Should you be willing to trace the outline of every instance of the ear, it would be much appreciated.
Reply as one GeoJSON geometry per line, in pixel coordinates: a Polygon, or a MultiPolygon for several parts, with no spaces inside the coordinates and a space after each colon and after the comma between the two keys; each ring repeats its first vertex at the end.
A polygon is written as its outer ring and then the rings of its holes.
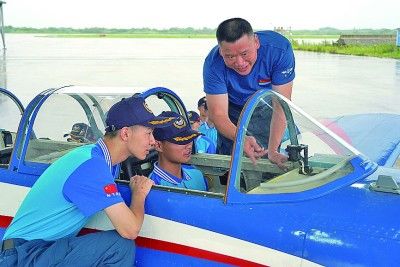
{"type": "Polygon", "coordinates": [[[122,127],[124,128],[120,129],[119,134],[120,138],[124,141],[127,141],[128,140],[129,134],[132,134],[129,132],[129,128],[127,127],[122,127]]]}
{"type": "Polygon", "coordinates": [[[154,147],[157,152],[163,152],[162,146],[162,142],[160,141],[155,140],[155,144],[154,147]]]}
{"type": "Polygon", "coordinates": [[[254,34],[254,40],[256,45],[256,49],[259,49],[260,45],[260,44],[257,34],[254,34]]]}

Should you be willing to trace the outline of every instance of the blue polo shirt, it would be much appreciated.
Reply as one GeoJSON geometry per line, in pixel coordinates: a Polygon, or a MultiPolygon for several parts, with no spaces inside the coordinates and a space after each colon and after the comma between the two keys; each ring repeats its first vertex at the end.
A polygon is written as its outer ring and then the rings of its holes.
{"type": "Polygon", "coordinates": [[[162,169],[158,166],[158,162],[154,163],[154,168],[152,172],[148,177],[153,180],[156,185],[161,185],[166,186],[183,188],[196,190],[207,191],[208,189],[207,183],[201,172],[197,169],[192,166],[188,165],[182,165],[182,179],[175,176],[162,169]]]}
{"type": "Polygon", "coordinates": [[[251,71],[248,75],[242,76],[232,69],[226,67],[222,57],[219,52],[219,46],[214,47],[210,52],[206,58],[203,67],[203,74],[204,92],[208,94],[227,94],[230,102],[240,106],[243,106],[251,95],[256,91],[260,89],[271,89],[273,85],[282,85],[292,81],[295,77],[295,60],[293,51],[290,42],[283,36],[273,31],[256,32],[260,42],[260,47],[257,51],[257,60],[251,71]]]}
{"type": "Polygon", "coordinates": [[[205,135],[207,137],[212,141],[215,146],[217,145],[217,131],[216,127],[210,127],[207,122],[204,122],[204,123],[200,125],[198,131],[205,135]]]}
{"type": "Polygon", "coordinates": [[[216,152],[216,144],[214,144],[207,136],[199,135],[194,141],[195,154],[196,153],[202,153],[215,154],[216,152]]]}
{"type": "Polygon", "coordinates": [[[47,168],[30,190],[5,233],[3,239],[20,238],[27,240],[39,239],[48,240],[53,240],[76,235],[87,222],[92,215],[110,206],[123,201],[114,181],[119,173],[119,164],[112,166],[110,154],[103,140],[99,139],[97,143],[80,147],[63,156],[47,168]]]}

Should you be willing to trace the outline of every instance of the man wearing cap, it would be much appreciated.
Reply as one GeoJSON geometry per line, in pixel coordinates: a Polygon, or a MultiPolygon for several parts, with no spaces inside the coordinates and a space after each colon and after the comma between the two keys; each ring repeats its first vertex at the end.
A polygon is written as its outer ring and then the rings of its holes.
{"type": "MultiPolygon", "coordinates": [[[[295,75],[295,60],[293,50],[289,41],[281,35],[272,31],[264,31],[254,32],[249,22],[241,18],[232,18],[221,22],[217,29],[216,34],[218,45],[211,50],[205,60],[203,67],[203,80],[209,111],[209,115],[215,124],[218,131],[218,152],[227,155],[231,154],[240,114],[247,100],[257,91],[261,89],[273,90],[291,100],[293,82],[295,75]]],[[[254,114],[259,122],[249,125],[248,132],[253,133],[245,137],[243,147],[244,152],[255,164],[257,159],[268,154],[268,159],[283,168],[288,156],[279,153],[279,148],[286,125],[285,117],[279,106],[273,101],[274,111],[271,115],[266,108],[255,109],[254,114]]]]}
{"type": "Polygon", "coordinates": [[[208,120],[207,108],[206,97],[204,96],[198,100],[198,108],[200,116],[200,120],[201,124],[206,123],[208,120]]]}
{"type": "MultiPolygon", "coordinates": [[[[207,122],[206,122],[201,125],[200,124],[200,116],[194,111],[188,111],[187,113],[190,124],[192,129],[196,131],[198,131],[204,135],[200,135],[195,139],[193,148],[193,152],[196,153],[204,153],[215,154],[216,152],[216,141],[211,140],[207,134],[213,134],[207,130],[203,132],[199,129],[201,129],[203,125],[207,124],[207,122]]],[[[216,138],[216,133],[215,136],[216,138]]]]}
{"type": "Polygon", "coordinates": [[[191,159],[193,141],[201,134],[199,132],[192,130],[183,117],[176,113],[169,111],[165,111],[159,116],[175,117],[179,118],[170,126],[153,130],[156,141],[155,147],[158,152],[158,162],[155,163],[153,171],[149,177],[158,185],[168,186],[191,189],[196,190],[207,191],[208,188],[207,183],[200,170],[188,165],[183,165],[191,159]]]}
{"type": "Polygon", "coordinates": [[[86,143],[95,142],[96,140],[93,132],[90,126],[85,123],[75,123],[72,127],[70,133],[64,134],[64,137],[67,137],[67,141],[70,142],[86,143]]]}
{"type": "Polygon", "coordinates": [[[148,108],[142,97],[131,97],[122,100],[112,106],[107,115],[105,135],[94,144],[82,146],[65,155],[48,167],[31,188],[4,235],[0,255],[0,266],[134,266],[135,245],[133,240],[137,237],[144,219],[144,201],[154,181],[142,176],[131,177],[130,186],[132,191],[130,207],[126,205],[114,181],[119,175],[119,164],[131,155],[143,160],[155,142],[152,132],[154,128],[168,126],[175,118],[156,117],[148,108]],[[82,236],[76,236],[91,217],[102,210],[116,229],[93,233],[82,236]]]}
{"type": "Polygon", "coordinates": [[[212,141],[215,146],[217,146],[218,133],[214,123],[213,122],[210,118],[208,108],[207,101],[205,97],[204,97],[199,100],[202,104],[201,103],[201,108],[197,108],[202,111],[200,111],[200,120],[202,117],[202,112],[206,118],[206,120],[200,124],[198,130],[206,136],[212,141]]]}

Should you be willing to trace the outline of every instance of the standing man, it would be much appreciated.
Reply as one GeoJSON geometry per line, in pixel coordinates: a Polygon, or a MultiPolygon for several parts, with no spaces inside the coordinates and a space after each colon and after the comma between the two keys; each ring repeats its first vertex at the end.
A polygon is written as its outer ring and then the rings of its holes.
{"type": "Polygon", "coordinates": [[[206,108],[206,97],[204,96],[198,100],[198,109],[200,116],[200,124],[206,123],[208,120],[208,116],[206,108]]]}
{"type": "Polygon", "coordinates": [[[204,123],[200,125],[201,121],[199,114],[198,114],[194,111],[188,111],[187,113],[191,128],[195,131],[199,131],[203,135],[199,135],[194,141],[193,149],[193,153],[203,153],[216,154],[216,142],[214,142],[206,135],[207,134],[198,130],[204,125],[207,125],[207,122],[204,122],[204,123]]]}
{"type": "MultiPolygon", "coordinates": [[[[291,98],[293,80],[295,76],[295,63],[293,51],[290,43],[284,36],[272,31],[263,31],[254,33],[249,22],[241,18],[233,18],[224,21],[218,26],[216,34],[218,45],[211,50],[204,62],[203,72],[204,90],[206,94],[210,118],[214,123],[218,131],[218,151],[222,154],[231,154],[232,147],[235,136],[238,119],[245,103],[252,94],[260,89],[272,89],[289,99],[291,98]]],[[[268,153],[268,158],[282,168],[287,157],[279,153],[278,149],[286,124],[282,111],[274,111],[272,115],[259,110],[257,115],[271,121],[271,126],[267,125],[268,129],[260,131],[260,126],[255,124],[255,131],[265,135],[257,139],[265,144],[268,149],[264,149],[262,144],[258,144],[254,136],[247,136],[245,140],[244,149],[245,154],[255,163],[258,158],[268,153]],[[271,127],[271,134],[268,133],[271,127]]]]}
{"type": "MultiPolygon", "coordinates": [[[[199,131],[209,138],[213,143],[216,148],[217,146],[217,130],[214,124],[210,118],[209,119],[208,113],[209,113],[206,99],[204,98],[204,104],[202,105],[202,109],[207,119],[207,120],[200,124],[198,131],[199,131]]],[[[201,119],[201,114],[200,117],[201,119]]]]}
{"type": "Polygon", "coordinates": [[[105,136],[94,144],[79,147],[65,155],[47,168],[30,190],[5,233],[1,247],[0,266],[133,266],[135,255],[135,240],[141,228],[144,217],[144,201],[154,182],[143,176],[131,177],[130,186],[132,190],[131,203],[129,208],[125,203],[114,181],[119,174],[119,164],[131,155],[144,160],[155,142],[152,132],[155,127],[169,126],[175,118],[156,117],[148,108],[143,98],[136,96],[124,99],[112,106],[107,115],[105,136]],[[76,236],[91,216],[103,210],[115,228],[115,230],[94,233],[81,236],[76,236]]]}

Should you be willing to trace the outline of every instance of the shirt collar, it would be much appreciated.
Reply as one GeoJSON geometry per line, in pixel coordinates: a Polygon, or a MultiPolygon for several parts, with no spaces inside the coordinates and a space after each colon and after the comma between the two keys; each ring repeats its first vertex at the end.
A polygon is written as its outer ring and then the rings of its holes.
{"type": "Polygon", "coordinates": [[[210,128],[207,122],[204,122],[203,127],[204,125],[204,128],[208,130],[209,128],[210,130],[210,128]]]}
{"type": "Polygon", "coordinates": [[[185,172],[183,168],[181,168],[183,176],[182,179],[179,178],[169,173],[158,166],[158,162],[155,162],[153,172],[159,176],[162,179],[168,182],[177,185],[179,184],[184,180],[188,181],[192,178],[185,172]]]}
{"type": "Polygon", "coordinates": [[[103,153],[105,160],[110,169],[110,172],[112,172],[112,166],[111,157],[108,149],[102,138],[99,138],[97,142],[97,143],[101,149],[103,153]]]}

